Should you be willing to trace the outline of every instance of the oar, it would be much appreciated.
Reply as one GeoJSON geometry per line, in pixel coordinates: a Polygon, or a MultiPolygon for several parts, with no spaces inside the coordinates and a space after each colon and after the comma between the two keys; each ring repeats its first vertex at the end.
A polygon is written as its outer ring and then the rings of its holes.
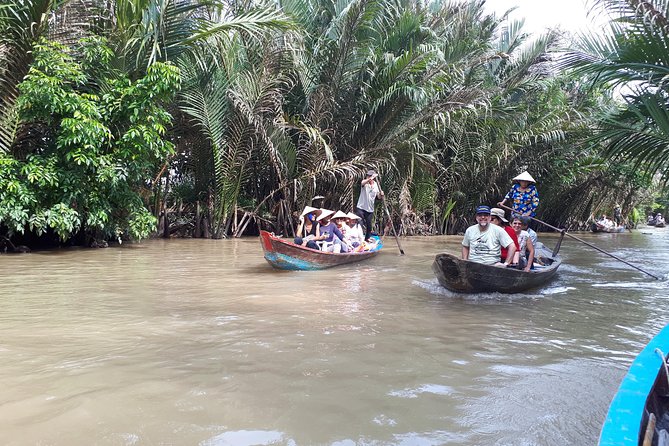
{"type": "Polygon", "coordinates": [[[389,220],[396,241],[400,252],[400,255],[405,255],[404,251],[401,246],[400,243],[398,236],[394,227],[393,221],[388,209],[387,204],[384,197],[382,201],[384,206],[385,212],[389,220]]]}
{"type": "MultiPolygon", "coordinates": [[[[634,265],[604,250],[588,242],[570,234],[566,230],[557,228],[543,221],[533,217],[530,217],[531,219],[552,229],[561,232],[565,235],[582,243],[600,252],[609,256],[626,264],[631,267],[648,275],[658,280],[661,280],[661,278],[634,265]]],[[[499,205],[499,206],[513,212],[514,210],[504,205],[499,205]]]]}

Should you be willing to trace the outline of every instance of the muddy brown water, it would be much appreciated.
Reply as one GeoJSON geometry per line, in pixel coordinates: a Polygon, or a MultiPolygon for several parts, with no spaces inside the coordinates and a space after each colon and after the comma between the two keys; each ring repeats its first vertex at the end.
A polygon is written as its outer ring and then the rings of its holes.
{"type": "MultiPolygon", "coordinates": [[[[540,289],[519,295],[457,295],[440,288],[430,269],[435,252],[459,252],[460,237],[404,238],[401,258],[392,238],[376,259],[318,272],[276,272],[263,259],[259,239],[223,240],[154,240],[97,250],[68,250],[0,257],[0,445],[334,445],[593,445],[596,441],[610,401],[633,358],[654,333],[669,322],[668,282],[655,280],[573,240],[563,242],[563,262],[556,280],[540,289]]],[[[629,234],[578,234],[584,239],[666,278],[669,271],[669,229],[648,229],[629,234]]],[[[556,240],[552,235],[540,235],[548,246],[556,240]]]]}

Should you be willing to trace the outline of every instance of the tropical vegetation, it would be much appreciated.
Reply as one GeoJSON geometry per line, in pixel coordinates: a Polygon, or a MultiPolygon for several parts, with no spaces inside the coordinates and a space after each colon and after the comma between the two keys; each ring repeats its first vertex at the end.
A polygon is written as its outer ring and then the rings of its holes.
{"type": "Polygon", "coordinates": [[[0,235],[12,243],[27,241],[90,244],[115,239],[139,239],[154,234],[219,238],[255,233],[260,227],[291,235],[295,213],[319,194],[325,207],[353,210],[363,171],[378,169],[392,218],[403,234],[459,233],[469,224],[474,205],[501,201],[516,173],[528,169],[538,181],[542,201],[539,217],[556,226],[583,227],[591,216],[621,204],[625,213],[653,200],[658,181],[668,170],[665,64],[667,2],[601,1],[602,7],[617,14],[610,33],[576,40],[554,30],[535,37],[524,34],[522,23],[486,13],[484,1],[348,0],[283,0],[275,2],[205,2],[193,0],[86,0],[87,9],[72,1],[16,0],[0,7],[0,235]]]}

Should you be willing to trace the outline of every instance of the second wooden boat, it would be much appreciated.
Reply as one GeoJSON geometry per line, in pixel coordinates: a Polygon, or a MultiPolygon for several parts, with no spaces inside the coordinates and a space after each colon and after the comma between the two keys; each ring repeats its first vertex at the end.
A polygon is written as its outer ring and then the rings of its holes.
{"type": "Polygon", "coordinates": [[[377,242],[373,250],[351,253],[335,253],[325,252],[297,245],[290,240],[278,237],[271,233],[260,230],[260,238],[265,258],[269,264],[278,269],[287,270],[318,270],[368,259],[376,255],[382,249],[383,244],[377,236],[373,236],[377,242]]]}
{"type": "Polygon", "coordinates": [[[438,254],[433,263],[432,268],[440,284],[451,291],[466,293],[490,292],[515,293],[538,287],[544,284],[554,277],[561,263],[561,258],[540,244],[535,250],[535,257],[545,264],[527,272],[517,269],[484,264],[462,259],[457,256],[448,253],[438,254]]]}
{"type": "Polygon", "coordinates": [[[599,233],[601,232],[606,233],[622,233],[626,231],[626,227],[623,225],[618,226],[614,227],[607,227],[598,223],[594,222],[593,224],[592,222],[591,228],[592,232],[599,233]]]}
{"type": "Polygon", "coordinates": [[[669,445],[669,373],[666,354],[669,350],[669,326],[665,326],[646,346],[632,363],[617,392],[612,401],[600,435],[599,446],[653,446],[669,445]]]}

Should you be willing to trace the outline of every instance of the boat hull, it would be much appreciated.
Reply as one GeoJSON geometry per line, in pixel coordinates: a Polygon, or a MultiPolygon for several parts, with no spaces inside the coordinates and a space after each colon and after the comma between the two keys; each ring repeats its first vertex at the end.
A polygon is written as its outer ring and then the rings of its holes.
{"type": "Polygon", "coordinates": [[[332,253],[320,251],[294,244],[292,241],[278,237],[266,231],[260,231],[260,237],[261,243],[264,253],[264,257],[270,265],[277,269],[286,270],[320,270],[345,264],[357,262],[368,259],[376,255],[381,250],[382,246],[380,239],[375,250],[356,253],[332,253]]]}
{"type": "MultiPolygon", "coordinates": [[[[609,410],[600,434],[599,446],[615,446],[642,445],[646,434],[646,430],[651,412],[658,421],[654,429],[650,429],[649,435],[658,437],[660,431],[669,429],[669,381],[663,364],[664,360],[662,356],[657,350],[666,354],[669,349],[669,324],[657,334],[638,355],[630,367],[610,405],[609,410]]],[[[658,444],[652,441],[647,444],[658,444]]]]}
{"type": "Polygon", "coordinates": [[[561,263],[559,255],[553,258],[549,251],[544,249],[540,251],[542,257],[550,261],[550,265],[526,272],[515,268],[507,268],[479,263],[461,259],[451,254],[445,253],[436,255],[432,268],[440,284],[444,287],[452,291],[463,293],[495,292],[506,293],[515,293],[538,287],[546,283],[555,276],[561,263]]]}
{"type": "Polygon", "coordinates": [[[591,227],[592,232],[597,233],[622,233],[626,231],[626,227],[625,226],[621,226],[609,228],[596,224],[598,223],[593,223],[591,227]]]}

